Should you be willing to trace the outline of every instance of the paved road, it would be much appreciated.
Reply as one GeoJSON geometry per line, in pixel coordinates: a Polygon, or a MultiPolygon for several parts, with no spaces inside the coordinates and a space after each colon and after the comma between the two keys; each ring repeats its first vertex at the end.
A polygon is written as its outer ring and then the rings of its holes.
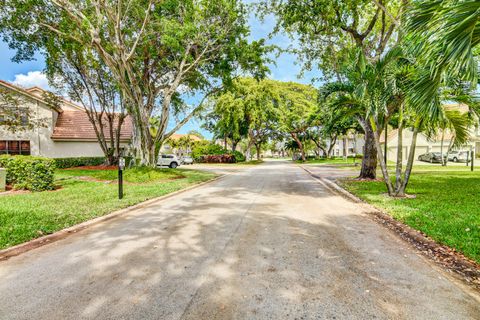
{"type": "Polygon", "coordinates": [[[65,239],[0,263],[0,319],[374,319],[480,319],[480,305],[478,296],[448,279],[444,273],[432,266],[389,231],[371,221],[357,206],[326,190],[296,165],[279,162],[273,162],[234,173],[212,184],[195,189],[114,220],[101,224],[65,239]]]}

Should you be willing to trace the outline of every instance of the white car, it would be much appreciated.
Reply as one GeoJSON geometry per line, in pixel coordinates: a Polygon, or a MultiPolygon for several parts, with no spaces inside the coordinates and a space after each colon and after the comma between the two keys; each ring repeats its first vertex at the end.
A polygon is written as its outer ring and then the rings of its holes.
{"type": "Polygon", "coordinates": [[[194,161],[192,157],[186,156],[188,157],[183,157],[182,160],[182,164],[188,165],[189,163],[190,165],[194,163],[194,161]]]}
{"type": "Polygon", "coordinates": [[[470,162],[470,160],[469,151],[451,151],[449,154],[448,159],[449,161],[458,162],[470,162]]]}
{"type": "Polygon", "coordinates": [[[167,166],[174,169],[175,168],[176,168],[180,165],[181,161],[178,159],[176,155],[168,154],[169,155],[163,154],[159,155],[157,165],[158,166],[167,166]]]}

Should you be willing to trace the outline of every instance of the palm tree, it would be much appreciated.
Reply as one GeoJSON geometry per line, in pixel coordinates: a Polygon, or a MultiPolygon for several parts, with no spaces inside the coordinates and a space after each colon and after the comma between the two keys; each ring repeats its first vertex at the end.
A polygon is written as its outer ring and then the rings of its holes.
{"type": "Polygon", "coordinates": [[[431,114],[438,105],[438,92],[446,76],[458,78],[470,82],[472,88],[476,88],[478,73],[478,62],[475,56],[475,50],[480,44],[480,0],[439,0],[435,1],[427,0],[415,0],[408,14],[407,25],[408,38],[416,54],[419,64],[426,64],[426,68],[414,87],[415,94],[413,98],[415,103],[426,108],[432,107],[431,114]]]}
{"type": "MultiPolygon", "coordinates": [[[[401,48],[396,47],[387,52],[384,56],[377,61],[367,61],[360,52],[354,62],[354,66],[348,76],[349,82],[342,85],[341,94],[334,97],[332,104],[339,110],[343,109],[347,116],[354,116],[368,121],[373,133],[377,156],[388,192],[389,196],[403,197],[411,175],[413,164],[417,138],[418,134],[423,131],[432,132],[441,127],[441,123],[448,123],[455,133],[457,143],[461,143],[468,134],[468,125],[465,121],[466,118],[448,110],[439,102],[437,109],[431,108],[420,108],[412,97],[416,93],[412,82],[417,79],[420,68],[414,65],[401,48]],[[398,123],[398,133],[397,154],[394,183],[391,179],[390,173],[384,160],[382,149],[380,145],[380,133],[394,114],[398,123]],[[403,131],[409,126],[413,132],[407,163],[404,169],[403,164],[403,131]]],[[[437,96],[438,101],[446,100],[441,96],[437,96]]],[[[455,100],[451,95],[449,100],[455,100]]]]}

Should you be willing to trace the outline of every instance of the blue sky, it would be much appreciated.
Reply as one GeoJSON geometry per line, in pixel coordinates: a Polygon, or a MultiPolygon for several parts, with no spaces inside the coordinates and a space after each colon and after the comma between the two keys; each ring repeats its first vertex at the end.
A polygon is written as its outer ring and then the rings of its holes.
{"type": "MultiPolygon", "coordinates": [[[[36,85],[48,89],[48,82],[41,72],[44,68],[44,59],[40,54],[36,55],[36,60],[24,62],[19,64],[11,61],[14,53],[6,44],[0,41],[0,55],[2,58],[2,63],[0,69],[0,79],[11,82],[27,87],[36,85]]],[[[299,79],[298,76],[301,70],[301,66],[296,64],[296,58],[293,54],[283,53],[278,57],[272,56],[277,63],[269,66],[271,70],[270,78],[282,81],[295,81],[305,83],[310,83],[311,79],[319,76],[319,72],[316,70],[306,73],[303,78],[299,79]]],[[[251,31],[251,40],[258,40],[262,38],[267,38],[273,29],[276,19],[272,16],[267,16],[265,20],[261,21],[252,15],[249,20],[251,31]]],[[[279,34],[267,40],[267,43],[276,45],[285,48],[289,45],[294,43],[288,36],[279,34]]],[[[200,128],[201,123],[194,119],[185,125],[179,132],[184,133],[193,129],[201,131],[206,137],[210,138],[211,134],[200,128]]]]}

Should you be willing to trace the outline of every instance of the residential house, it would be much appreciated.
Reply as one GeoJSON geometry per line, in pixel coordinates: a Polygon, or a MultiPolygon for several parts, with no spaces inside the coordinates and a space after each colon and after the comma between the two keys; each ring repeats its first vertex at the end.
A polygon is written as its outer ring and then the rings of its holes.
{"type": "MultiPolygon", "coordinates": [[[[439,130],[435,136],[429,137],[423,133],[418,133],[414,157],[417,160],[419,155],[429,152],[441,152],[442,148],[442,132],[439,130]]],[[[394,129],[387,132],[387,160],[396,161],[397,157],[398,143],[398,130],[394,129]]],[[[478,126],[470,127],[470,137],[469,142],[464,146],[460,148],[463,150],[477,150],[477,158],[480,151],[480,129],[478,126]]],[[[402,142],[403,148],[402,155],[403,161],[406,162],[410,151],[413,135],[413,131],[410,129],[403,129],[402,142]]],[[[447,129],[443,135],[443,149],[446,153],[453,136],[447,129]]],[[[446,106],[447,108],[456,109],[466,113],[468,107],[456,104],[451,104],[446,106]]],[[[383,133],[380,140],[383,152],[385,145],[385,136],[383,133]]]]}
{"type": "Polygon", "coordinates": [[[184,142],[187,140],[191,141],[192,143],[204,140],[195,135],[189,134],[183,134],[175,133],[167,139],[167,141],[163,144],[161,149],[161,153],[174,154],[180,157],[190,155],[191,151],[191,147],[186,145],[182,144],[182,139],[184,142]]]}
{"type": "MultiPolygon", "coordinates": [[[[76,157],[95,157],[104,155],[97,140],[93,126],[90,122],[86,113],[83,108],[59,96],[58,103],[53,104],[45,99],[44,90],[36,87],[26,89],[0,80],[0,89],[18,98],[20,105],[11,107],[20,109],[19,112],[26,122],[35,124],[31,126],[25,125],[25,129],[12,132],[1,123],[2,119],[0,113],[0,154],[20,154],[40,156],[55,158],[76,157]]],[[[130,142],[133,130],[131,120],[127,118],[121,129],[121,144],[126,147],[130,142]]]]}

